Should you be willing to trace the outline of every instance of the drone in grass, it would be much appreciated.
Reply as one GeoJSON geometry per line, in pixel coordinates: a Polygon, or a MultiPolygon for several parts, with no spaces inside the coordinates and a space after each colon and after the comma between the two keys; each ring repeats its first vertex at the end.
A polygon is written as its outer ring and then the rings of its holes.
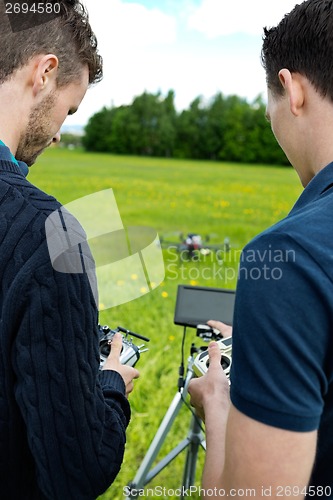
{"type": "Polygon", "coordinates": [[[231,248],[229,238],[225,238],[223,243],[217,244],[210,244],[211,236],[209,235],[204,237],[198,233],[188,233],[185,235],[182,233],[178,233],[178,241],[171,241],[171,239],[166,239],[162,236],[160,240],[162,248],[176,251],[182,261],[198,261],[203,256],[209,255],[213,253],[222,252],[229,253],[231,248]]]}

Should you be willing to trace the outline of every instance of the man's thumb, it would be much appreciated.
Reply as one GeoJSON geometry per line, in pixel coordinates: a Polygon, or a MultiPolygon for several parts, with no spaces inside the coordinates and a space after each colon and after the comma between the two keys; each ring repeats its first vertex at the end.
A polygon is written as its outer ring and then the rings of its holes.
{"type": "Polygon", "coordinates": [[[208,347],[209,359],[209,366],[215,367],[219,367],[221,363],[221,352],[217,342],[211,342],[208,347]]]}
{"type": "Polygon", "coordinates": [[[114,334],[113,338],[112,336],[111,347],[111,351],[109,357],[112,359],[119,360],[120,355],[122,348],[122,335],[118,332],[114,334]]]}

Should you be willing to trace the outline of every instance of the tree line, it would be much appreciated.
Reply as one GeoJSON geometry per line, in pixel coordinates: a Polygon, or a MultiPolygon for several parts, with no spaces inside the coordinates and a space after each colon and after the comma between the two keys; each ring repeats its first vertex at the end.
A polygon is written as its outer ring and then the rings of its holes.
{"type": "Polygon", "coordinates": [[[174,102],[175,94],[171,89],[165,97],[158,93],[154,94],[145,92],[133,100],[132,104],[109,108],[105,107],[91,117],[86,126],[82,144],[88,151],[107,152],[118,154],[227,161],[236,162],[290,165],[288,161],[275,139],[265,115],[265,103],[260,95],[252,103],[235,95],[225,96],[220,92],[207,102],[201,96],[194,99],[189,108],[177,113],[174,102]]]}

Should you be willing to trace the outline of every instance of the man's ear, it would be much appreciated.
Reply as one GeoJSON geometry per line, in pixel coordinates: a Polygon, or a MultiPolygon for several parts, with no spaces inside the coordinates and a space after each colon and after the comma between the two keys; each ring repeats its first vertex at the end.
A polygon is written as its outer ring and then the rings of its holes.
{"type": "Polygon", "coordinates": [[[58,74],[59,62],[57,57],[53,54],[49,54],[47,55],[43,55],[38,58],[35,64],[32,85],[33,83],[33,93],[35,97],[42,91],[49,87],[54,87],[58,74]]]}
{"type": "Polygon", "coordinates": [[[297,117],[300,113],[304,104],[305,95],[301,77],[298,73],[292,73],[287,69],[285,68],[279,71],[279,77],[281,84],[285,90],[289,100],[289,104],[291,112],[297,117]]]}

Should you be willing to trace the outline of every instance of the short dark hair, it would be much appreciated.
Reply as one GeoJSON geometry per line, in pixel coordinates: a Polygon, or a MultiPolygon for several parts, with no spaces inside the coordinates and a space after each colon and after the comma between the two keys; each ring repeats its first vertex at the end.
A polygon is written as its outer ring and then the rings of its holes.
{"type": "Polygon", "coordinates": [[[265,68],[268,88],[277,96],[283,95],[284,90],[279,80],[278,73],[282,68],[286,68],[292,73],[298,73],[306,77],[323,97],[328,96],[333,102],[333,0],[308,0],[298,5],[288,14],[282,20],[277,26],[269,29],[264,29],[263,45],[261,55],[263,67],[265,68]]]}
{"type": "Polygon", "coordinates": [[[48,21],[44,15],[44,19],[38,18],[38,12],[28,26],[23,26],[23,30],[13,30],[9,15],[5,11],[4,2],[0,2],[0,84],[9,79],[15,71],[25,66],[35,55],[52,53],[57,56],[59,63],[59,72],[57,83],[60,88],[78,79],[82,72],[82,66],[89,66],[89,84],[96,83],[102,79],[103,73],[102,59],[97,50],[97,39],[91,28],[87,11],[79,0],[58,0],[57,7],[60,11],[48,21]]]}

